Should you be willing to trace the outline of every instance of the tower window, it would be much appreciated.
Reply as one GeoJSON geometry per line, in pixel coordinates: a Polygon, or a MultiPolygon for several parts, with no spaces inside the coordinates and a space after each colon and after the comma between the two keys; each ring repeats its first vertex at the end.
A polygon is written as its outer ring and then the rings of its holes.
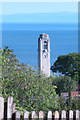
{"type": "Polygon", "coordinates": [[[47,43],[47,41],[44,41],[44,43],[47,43]]]}
{"type": "Polygon", "coordinates": [[[47,45],[48,44],[44,45],[44,49],[47,49],[47,45]]]}

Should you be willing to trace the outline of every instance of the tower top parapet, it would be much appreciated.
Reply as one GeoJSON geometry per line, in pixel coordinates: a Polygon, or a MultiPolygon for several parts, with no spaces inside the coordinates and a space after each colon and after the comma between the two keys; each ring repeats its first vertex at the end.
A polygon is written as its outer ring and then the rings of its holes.
{"type": "Polygon", "coordinates": [[[44,33],[42,34],[40,34],[40,38],[49,38],[49,35],[44,33]]]}

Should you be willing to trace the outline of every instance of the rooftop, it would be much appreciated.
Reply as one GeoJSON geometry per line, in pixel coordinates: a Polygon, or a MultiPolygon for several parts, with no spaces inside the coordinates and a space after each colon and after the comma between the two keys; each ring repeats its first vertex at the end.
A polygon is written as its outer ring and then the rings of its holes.
{"type": "Polygon", "coordinates": [[[44,33],[43,33],[39,35],[41,36],[39,37],[48,37],[49,39],[49,35],[44,33]]]}

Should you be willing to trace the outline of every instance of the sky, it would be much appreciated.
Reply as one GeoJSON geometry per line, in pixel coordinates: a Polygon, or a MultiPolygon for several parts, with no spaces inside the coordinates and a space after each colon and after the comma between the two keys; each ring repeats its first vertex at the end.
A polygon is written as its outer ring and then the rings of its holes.
{"type": "Polygon", "coordinates": [[[53,23],[58,22],[69,22],[67,23],[71,22],[73,23],[78,21],[78,2],[3,2],[2,5],[2,12],[0,12],[0,16],[2,16],[3,23],[4,22],[12,23],[15,22],[41,22],[41,23],[44,22],[52,22],[50,23],[55,22],[53,23]]]}
{"type": "Polygon", "coordinates": [[[27,3],[23,2],[22,3],[20,2],[15,2],[17,3],[13,2],[6,2],[2,4],[2,14],[5,15],[13,14],[17,14],[21,13],[19,14],[23,13],[25,14],[29,13],[27,14],[32,13],[43,13],[47,12],[45,13],[58,12],[77,12],[78,10],[78,3],[72,2],[57,2],[51,3],[53,2],[46,3],[48,2],[44,3],[46,2],[39,2],[41,3],[37,2],[36,3],[34,2],[30,3],[32,2],[25,2],[27,3]]]}
{"type": "Polygon", "coordinates": [[[78,2],[80,0],[0,0],[2,2],[78,2]]]}

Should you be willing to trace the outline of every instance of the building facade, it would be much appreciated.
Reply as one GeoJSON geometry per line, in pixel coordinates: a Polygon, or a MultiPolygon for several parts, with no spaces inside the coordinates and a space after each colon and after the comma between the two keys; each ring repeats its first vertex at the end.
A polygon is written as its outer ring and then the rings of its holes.
{"type": "Polygon", "coordinates": [[[49,35],[44,33],[42,34],[40,34],[38,41],[38,63],[39,71],[43,73],[43,75],[44,73],[46,77],[49,77],[50,75],[50,42],[49,35]]]}

